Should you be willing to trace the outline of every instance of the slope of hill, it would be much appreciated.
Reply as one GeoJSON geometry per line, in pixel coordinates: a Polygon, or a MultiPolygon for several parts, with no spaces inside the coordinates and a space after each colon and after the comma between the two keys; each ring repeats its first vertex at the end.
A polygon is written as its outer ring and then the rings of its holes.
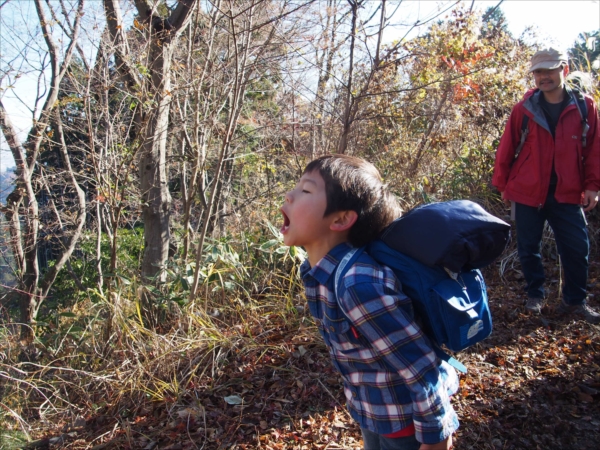
{"type": "Polygon", "coordinates": [[[5,204],[6,198],[12,190],[14,185],[15,175],[14,171],[16,171],[14,167],[6,169],[4,172],[0,172],[0,203],[5,204]]]}

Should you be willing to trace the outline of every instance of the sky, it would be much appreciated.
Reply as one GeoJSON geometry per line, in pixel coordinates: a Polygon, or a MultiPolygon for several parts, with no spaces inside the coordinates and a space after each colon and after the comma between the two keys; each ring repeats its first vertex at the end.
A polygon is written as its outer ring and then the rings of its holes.
{"type": "MultiPolygon", "coordinates": [[[[503,11],[507,20],[509,29],[515,36],[519,36],[527,26],[532,25],[537,28],[540,37],[559,46],[563,50],[571,47],[581,32],[590,32],[600,29],[600,1],[596,0],[548,0],[544,1],[516,0],[505,0],[500,7],[503,11]]],[[[499,1],[486,1],[476,3],[495,6],[499,1]]]]}
{"type": "MultiPolygon", "coordinates": [[[[529,26],[533,26],[537,31],[540,42],[558,47],[564,50],[572,46],[580,33],[594,31],[600,29],[600,0],[504,0],[500,6],[507,20],[509,30],[517,37],[529,26]]],[[[444,9],[455,2],[447,0],[443,1],[406,0],[403,5],[411,10],[412,14],[420,18],[427,18],[437,7],[444,9]]],[[[12,157],[2,136],[0,136],[0,172],[14,165],[12,157]]],[[[475,0],[475,7],[484,10],[491,6],[496,6],[500,0],[475,0]]],[[[15,125],[25,131],[30,126],[26,121],[18,124],[15,116],[15,125]]],[[[388,9],[393,6],[394,0],[388,0],[388,9]]],[[[470,5],[472,1],[465,1],[465,4],[470,5]]]]}

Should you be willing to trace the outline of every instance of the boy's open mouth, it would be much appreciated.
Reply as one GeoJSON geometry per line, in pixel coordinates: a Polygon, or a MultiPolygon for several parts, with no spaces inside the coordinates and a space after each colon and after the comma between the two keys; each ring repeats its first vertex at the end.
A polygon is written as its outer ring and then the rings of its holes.
{"type": "Polygon", "coordinates": [[[282,216],[283,214],[283,220],[284,218],[283,224],[280,230],[282,234],[283,233],[287,232],[288,229],[290,224],[290,221],[288,217],[283,210],[281,210],[282,216]]]}

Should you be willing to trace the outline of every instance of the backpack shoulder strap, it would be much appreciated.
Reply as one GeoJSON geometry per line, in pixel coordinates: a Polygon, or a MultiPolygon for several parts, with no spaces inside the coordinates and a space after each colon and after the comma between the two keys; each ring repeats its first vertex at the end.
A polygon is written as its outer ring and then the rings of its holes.
{"type": "MultiPolygon", "coordinates": [[[[530,119],[526,114],[523,114],[523,116],[521,128],[521,138],[519,143],[516,149],[515,148],[514,160],[512,161],[516,160],[524,145],[526,140],[529,133],[529,130],[528,123],[530,119]]],[[[534,94],[538,92],[540,90],[538,89],[534,90],[534,94]]]]}
{"type": "Polygon", "coordinates": [[[529,133],[529,128],[528,126],[529,118],[530,117],[525,114],[523,114],[523,116],[521,128],[521,138],[519,143],[516,149],[515,150],[514,156],[514,160],[516,160],[524,145],[526,140],[529,133]]]}
{"type": "Polygon", "coordinates": [[[581,138],[583,147],[587,146],[587,133],[589,130],[589,126],[587,120],[588,113],[587,108],[585,97],[581,91],[577,89],[570,89],[571,92],[576,101],[575,102],[581,118],[582,128],[582,133],[581,138]]]}
{"type": "MultiPolygon", "coordinates": [[[[339,286],[343,277],[358,258],[362,253],[366,247],[362,247],[360,248],[352,248],[342,259],[336,268],[334,274],[334,293],[336,302],[338,305],[341,312],[346,315],[343,309],[339,304],[339,286]]],[[[358,332],[351,323],[350,329],[357,339],[359,336],[358,332]]]]}
{"type": "Polygon", "coordinates": [[[359,248],[353,248],[345,255],[336,268],[335,272],[334,281],[334,291],[336,299],[338,299],[339,285],[343,277],[352,265],[364,251],[364,247],[359,248]]]}
{"type": "MultiPolygon", "coordinates": [[[[339,286],[343,277],[365,249],[365,247],[360,248],[354,248],[348,252],[340,262],[335,270],[334,283],[334,291],[336,299],[339,303],[339,298],[338,294],[339,290],[339,286]]],[[[433,350],[440,359],[445,361],[459,371],[463,373],[467,373],[467,369],[466,366],[445,351],[437,344],[432,340],[431,342],[433,350]]],[[[377,261],[377,257],[373,258],[377,261]]]]}

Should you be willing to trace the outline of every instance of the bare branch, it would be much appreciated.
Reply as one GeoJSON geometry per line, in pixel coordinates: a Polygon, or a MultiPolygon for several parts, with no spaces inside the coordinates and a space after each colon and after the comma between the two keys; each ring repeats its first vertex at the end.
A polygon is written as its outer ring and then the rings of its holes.
{"type": "Polygon", "coordinates": [[[86,216],[86,200],[84,190],[79,186],[72,168],[64,135],[62,120],[58,110],[55,115],[58,135],[60,143],[59,148],[63,163],[66,169],[69,181],[77,194],[78,206],[76,224],[75,230],[71,232],[70,236],[66,236],[63,240],[63,251],[57,259],[54,265],[49,268],[40,284],[40,289],[42,298],[46,297],[58,274],[69,259],[74,250],[82,232],[86,216]]]}
{"type": "Polygon", "coordinates": [[[111,45],[114,50],[115,58],[117,69],[122,76],[124,80],[129,87],[137,86],[138,82],[137,77],[133,68],[129,62],[130,54],[130,50],[126,36],[120,7],[119,0],[104,0],[104,5],[108,30],[110,37],[111,45]]]}

